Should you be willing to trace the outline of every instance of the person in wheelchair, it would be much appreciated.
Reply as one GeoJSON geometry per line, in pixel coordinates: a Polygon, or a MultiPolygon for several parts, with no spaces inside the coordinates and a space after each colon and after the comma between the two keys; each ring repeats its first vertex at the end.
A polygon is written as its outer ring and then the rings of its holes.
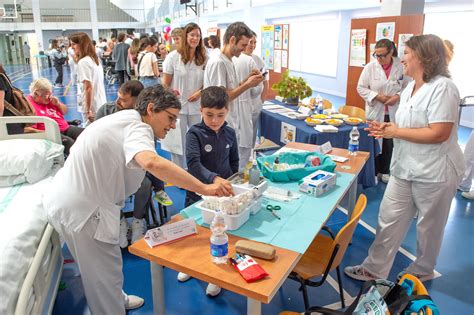
{"type": "MultiPolygon", "coordinates": [[[[146,231],[146,225],[145,216],[147,209],[147,204],[151,196],[152,189],[154,193],[153,199],[164,206],[170,206],[174,203],[172,201],[164,190],[164,183],[152,175],[147,173],[139,189],[135,194],[134,203],[133,218],[131,226],[131,242],[132,244],[142,238],[146,231]]],[[[112,114],[118,111],[134,108],[137,98],[140,93],[144,88],[143,84],[136,80],[131,80],[124,83],[118,90],[118,96],[116,100],[105,104],[99,108],[96,114],[96,120],[112,114]]],[[[128,222],[121,212],[120,230],[119,245],[123,248],[128,247],[128,240],[127,236],[129,228],[128,222]]]]}

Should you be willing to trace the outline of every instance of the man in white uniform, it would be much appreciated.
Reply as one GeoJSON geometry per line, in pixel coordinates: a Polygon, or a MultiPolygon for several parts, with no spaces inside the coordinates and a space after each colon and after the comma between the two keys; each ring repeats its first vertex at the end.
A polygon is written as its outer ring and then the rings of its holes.
{"type": "MultiPolygon", "coordinates": [[[[229,114],[227,117],[227,121],[230,127],[236,130],[238,142],[240,137],[240,131],[241,117],[239,117],[239,112],[236,100],[242,93],[251,88],[257,86],[262,82],[264,78],[256,68],[245,80],[239,81],[232,61],[232,57],[239,57],[242,52],[247,46],[252,35],[251,30],[242,22],[235,22],[229,25],[224,35],[224,45],[220,53],[211,58],[207,63],[204,75],[204,88],[211,86],[220,86],[225,87],[229,96],[229,114]]],[[[251,104],[249,103],[247,109],[251,112],[251,104]]]]}
{"type": "Polygon", "coordinates": [[[139,96],[135,110],[121,111],[103,118],[88,127],[78,139],[64,166],[54,177],[50,190],[43,198],[43,204],[47,210],[48,220],[63,237],[79,267],[86,296],[92,314],[125,314],[125,310],[140,307],[144,300],[136,296],[126,295],[123,291],[122,257],[119,245],[120,210],[126,198],[137,191],[147,171],[161,179],[204,195],[230,195],[233,188],[220,184],[205,185],[182,169],[171,162],[156,155],[154,137],[163,138],[170,129],[174,128],[181,105],[175,95],[165,90],[161,85],[145,89],[139,96]]]}
{"type": "MultiPolygon", "coordinates": [[[[239,131],[240,136],[239,147],[239,169],[242,170],[250,159],[251,151],[255,144],[264,94],[268,88],[268,81],[265,80],[257,86],[246,91],[240,95],[238,105],[238,113],[242,124],[239,131]],[[251,104],[251,110],[249,110],[249,104],[251,104]]],[[[247,47],[238,58],[234,57],[233,61],[239,81],[243,81],[256,70],[265,74],[265,65],[262,59],[258,56],[253,54],[256,46],[256,33],[252,31],[252,36],[247,47]]]]}

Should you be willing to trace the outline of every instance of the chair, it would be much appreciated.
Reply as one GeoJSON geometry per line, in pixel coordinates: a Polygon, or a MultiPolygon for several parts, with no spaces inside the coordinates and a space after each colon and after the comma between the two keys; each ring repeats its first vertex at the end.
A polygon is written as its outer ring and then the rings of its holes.
{"type": "Polygon", "coordinates": [[[365,110],[358,107],[345,105],[339,108],[339,113],[347,115],[351,117],[354,117],[362,119],[365,121],[366,120],[365,111],[365,110]]]}
{"type": "Polygon", "coordinates": [[[325,226],[321,229],[327,232],[330,236],[324,235],[321,233],[317,235],[308,248],[289,276],[290,279],[300,282],[305,306],[305,310],[309,308],[308,294],[306,286],[310,286],[317,287],[322,285],[330,272],[336,269],[339,287],[340,296],[342,307],[345,307],[341,275],[339,267],[359,220],[367,205],[367,199],[365,195],[361,194],[358,199],[353,212],[349,221],[338,233],[335,237],[331,230],[325,226]],[[312,281],[311,279],[317,277],[323,277],[318,281],[312,281]]]}

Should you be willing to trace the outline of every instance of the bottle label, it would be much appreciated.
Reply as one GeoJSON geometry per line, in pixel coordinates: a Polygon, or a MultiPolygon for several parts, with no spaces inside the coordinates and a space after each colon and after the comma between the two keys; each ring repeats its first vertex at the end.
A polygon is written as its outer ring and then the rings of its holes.
{"type": "Polygon", "coordinates": [[[348,149],[351,152],[357,152],[359,149],[359,145],[357,144],[351,144],[350,142],[348,149]]]}
{"type": "Polygon", "coordinates": [[[227,256],[228,252],[228,243],[223,244],[219,245],[213,244],[211,242],[211,255],[215,257],[220,257],[227,256]]]}

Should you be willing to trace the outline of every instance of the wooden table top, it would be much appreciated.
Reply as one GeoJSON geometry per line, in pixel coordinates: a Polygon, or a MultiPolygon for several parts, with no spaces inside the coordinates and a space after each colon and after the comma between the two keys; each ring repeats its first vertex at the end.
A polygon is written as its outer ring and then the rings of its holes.
{"type": "MultiPolygon", "coordinates": [[[[159,265],[167,267],[177,271],[183,272],[201,280],[215,284],[223,288],[264,303],[269,303],[296,264],[300,258],[300,254],[296,252],[274,246],[276,250],[276,256],[274,260],[269,261],[257,258],[255,259],[270,276],[253,283],[247,283],[235,269],[230,264],[218,265],[214,264],[211,260],[210,249],[210,238],[211,234],[210,230],[201,226],[197,225],[198,234],[181,239],[179,241],[150,248],[143,239],[135,243],[129,247],[129,252],[159,265]]],[[[233,257],[235,253],[235,244],[240,238],[228,233],[229,243],[229,257],[233,257]]],[[[170,222],[182,219],[178,214],[170,222]]]]}

